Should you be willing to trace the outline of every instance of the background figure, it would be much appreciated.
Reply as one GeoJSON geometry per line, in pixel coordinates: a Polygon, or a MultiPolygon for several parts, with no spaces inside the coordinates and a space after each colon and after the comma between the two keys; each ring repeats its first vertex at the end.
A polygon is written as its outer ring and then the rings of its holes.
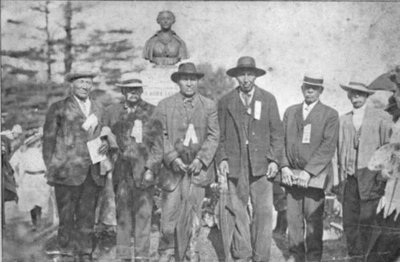
{"type": "Polygon", "coordinates": [[[117,84],[125,98],[120,103],[112,105],[108,108],[104,123],[109,126],[116,137],[119,150],[114,157],[113,186],[116,196],[117,224],[117,247],[116,256],[124,261],[131,261],[132,257],[131,250],[131,235],[134,235],[135,256],[135,261],[150,261],[150,243],[151,223],[153,204],[154,186],[146,187],[147,183],[151,183],[153,179],[153,174],[158,172],[158,167],[162,159],[162,152],[152,151],[152,148],[162,149],[162,126],[160,122],[150,120],[155,107],[141,99],[143,91],[143,85],[140,79],[129,78],[117,84]],[[142,183],[145,178],[145,184],[142,183]]]}
{"type": "Polygon", "coordinates": [[[184,41],[171,29],[173,24],[175,23],[175,15],[170,11],[160,11],[157,17],[157,23],[160,25],[161,29],[153,36],[146,42],[143,52],[143,58],[157,65],[173,65],[179,62],[180,60],[189,58],[186,46],[184,41]]]}
{"type": "MultiPolygon", "coordinates": [[[[100,137],[103,125],[101,121],[103,117],[103,110],[99,105],[89,98],[89,93],[92,87],[92,79],[95,75],[88,72],[67,73],[66,79],[71,85],[71,94],[66,98],[51,105],[46,116],[43,132],[43,158],[48,171],[48,183],[54,187],[59,217],[58,240],[58,249],[60,255],[77,256],[79,261],[91,261],[93,251],[95,247],[94,236],[95,211],[98,195],[104,183],[104,177],[100,177],[100,163],[92,163],[87,142],[100,137]]],[[[101,140],[98,150],[98,154],[105,154],[109,148],[107,140],[101,140]]]]}
{"type": "Polygon", "coordinates": [[[50,214],[49,210],[53,210],[53,207],[49,207],[52,203],[51,199],[52,189],[47,183],[46,174],[46,167],[43,160],[42,153],[42,142],[43,130],[40,128],[36,133],[27,138],[22,146],[15,152],[11,158],[10,163],[14,170],[16,179],[18,186],[17,190],[19,197],[18,209],[30,215],[34,231],[43,227],[42,219],[45,215],[51,219],[53,219],[54,214],[50,214]]]}
{"type": "Polygon", "coordinates": [[[18,201],[18,197],[16,187],[17,187],[14,175],[14,171],[12,167],[9,162],[11,153],[11,144],[9,139],[5,136],[1,136],[1,192],[2,194],[1,199],[2,225],[2,229],[5,225],[5,211],[4,206],[6,201],[18,201]]]}
{"type": "Polygon", "coordinates": [[[374,230],[370,239],[368,249],[368,253],[366,261],[371,262],[396,262],[400,257],[400,176],[399,167],[400,161],[398,143],[400,143],[400,69],[400,65],[390,72],[381,76],[392,81],[395,85],[394,90],[390,89],[383,89],[389,91],[394,91],[393,96],[389,98],[389,103],[385,110],[391,114],[393,118],[393,122],[392,133],[390,139],[390,145],[391,150],[386,152],[379,150],[374,155],[375,159],[371,159],[368,167],[372,170],[382,170],[382,175],[387,180],[383,197],[379,200],[377,212],[377,222],[379,227],[374,230]],[[384,159],[388,161],[381,161],[384,159]]]}
{"type": "Polygon", "coordinates": [[[269,261],[272,236],[272,213],[273,183],[267,179],[272,178],[277,174],[283,149],[283,130],[275,97],[270,93],[256,86],[255,79],[267,73],[263,70],[258,68],[253,57],[240,57],[237,62],[237,66],[228,70],[227,74],[238,81],[239,86],[221,99],[218,106],[218,115],[221,133],[220,143],[216,158],[223,180],[228,179],[229,203],[223,212],[229,217],[228,221],[229,225],[228,232],[222,232],[225,249],[225,260],[229,262],[230,250],[233,258],[239,261],[269,261]],[[252,210],[248,212],[248,203],[251,203],[252,210]]]}
{"type": "Polygon", "coordinates": [[[177,71],[171,75],[171,80],[179,85],[180,92],[166,98],[159,103],[154,116],[161,121],[164,129],[164,150],[163,165],[159,175],[166,185],[171,183],[166,179],[169,175],[178,178],[174,186],[169,187],[169,191],[162,191],[161,233],[159,245],[160,261],[170,261],[174,255],[177,261],[187,259],[199,261],[196,244],[200,227],[201,213],[201,206],[205,193],[204,187],[213,182],[215,178],[212,164],[219,139],[219,130],[216,105],[213,101],[199,94],[197,89],[199,79],[203,77],[203,73],[198,73],[193,63],[182,63],[177,71]]]}
{"type": "Polygon", "coordinates": [[[324,191],[332,174],[332,159],[336,149],[339,126],[338,113],[333,109],[321,103],[318,99],[323,91],[323,79],[319,77],[304,76],[302,90],[305,102],[290,107],[286,110],[283,120],[286,152],[282,170],[282,183],[287,185],[287,214],[289,230],[289,252],[291,256],[290,261],[322,261],[322,245],[324,203],[325,197],[324,191]],[[319,182],[309,187],[310,178],[319,182]]]}
{"type": "Polygon", "coordinates": [[[340,118],[340,124],[338,150],[338,159],[339,175],[341,180],[345,181],[344,187],[343,206],[343,225],[346,238],[348,255],[351,261],[363,261],[368,249],[368,242],[374,229],[377,225],[376,218],[376,210],[380,197],[384,194],[385,181],[379,172],[368,170],[368,163],[376,149],[389,141],[390,127],[390,116],[382,110],[374,108],[372,105],[368,105],[367,99],[374,91],[367,89],[366,85],[356,81],[353,81],[340,87],[347,91],[348,97],[354,109],[340,118]]]}

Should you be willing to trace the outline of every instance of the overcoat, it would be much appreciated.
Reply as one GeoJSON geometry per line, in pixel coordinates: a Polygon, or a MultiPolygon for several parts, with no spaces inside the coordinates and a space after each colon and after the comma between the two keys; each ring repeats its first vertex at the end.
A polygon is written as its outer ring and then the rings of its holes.
{"type": "MultiPolygon", "coordinates": [[[[283,129],[275,97],[270,93],[256,86],[251,104],[252,119],[250,121],[248,135],[248,142],[250,167],[254,176],[261,176],[266,174],[268,165],[271,161],[280,165],[283,152],[283,129]],[[259,119],[254,116],[255,112],[255,105],[257,101],[261,103],[261,109],[259,119]]],[[[222,160],[227,160],[229,165],[229,178],[238,178],[243,174],[247,174],[248,170],[246,155],[247,155],[246,134],[240,126],[242,115],[240,106],[242,102],[240,98],[238,88],[236,88],[222,98],[219,103],[218,108],[218,115],[221,131],[220,142],[216,157],[218,165],[222,160]]]]}
{"type": "Polygon", "coordinates": [[[91,103],[90,114],[94,114],[98,120],[97,126],[90,132],[83,129],[81,125],[86,121],[86,117],[81,110],[77,101],[72,95],[51,105],[46,116],[43,132],[43,158],[48,171],[48,184],[58,184],[72,186],[77,186],[82,184],[85,180],[90,169],[92,178],[97,185],[104,185],[104,177],[100,177],[100,163],[92,165],[87,145],[87,142],[99,136],[103,125],[101,121],[103,117],[103,108],[91,99],[91,103]]]}

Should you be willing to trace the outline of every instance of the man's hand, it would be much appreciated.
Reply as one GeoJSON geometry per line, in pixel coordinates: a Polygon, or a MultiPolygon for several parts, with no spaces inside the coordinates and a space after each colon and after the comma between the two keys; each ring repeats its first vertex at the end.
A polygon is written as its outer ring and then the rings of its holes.
{"type": "Polygon", "coordinates": [[[149,169],[147,169],[144,173],[142,179],[141,186],[142,188],[146,188],[154,184],[154,176],[153,172],[149,169]]]}
{"type": "Polygon", "coordinates": [[[191,174],[195,175],[199,174],[201,170],[203,167],[203,163],[197,158],[196,157],[190,165],[189,165],[188,169],[188,173],[191,174]]]}
{"type": "Polygon", "coordinates": [[[311,175],[306,171],[302,170],[299,175],[298,180],[298,186],[305,188],[309,187],[308,186],[309,181],[311,177],[311,175]]]}
{"type": "Polygon", "coordinates": [[[105,154],[107,153],[109,149],[109,145],[107,140],[106,139],[102,139],[102,143],[98,151],[100,155],[101,154],[105,154]]]}
{"type": "Polygon", "coordinates": [[[227,160],[224,160],[220,162],[219,167],[220,174],[226,178],[229,173],[229,165],[227,160]]]}
{"type": "Polygon", "coordinates": [[[176,158],[172,163],[172,169],[176,172],[186,172],[188,167],[183,162],[181,158],[176,158]]]}
{"type": "Polygon", "coordinates": [[[275,177],[278,171],[278,166],[275,162],[271,162],[268,166],[267,172],[266,175],[268,179],[273,178],[275,177]]]}
{"type": "Polygon", "coordinates": [[[285,167],[281,169],[282,181],[283,184],[290,186],[292,186],[294,182],[294,175],[291,169],[287,167],[285,167]]]}

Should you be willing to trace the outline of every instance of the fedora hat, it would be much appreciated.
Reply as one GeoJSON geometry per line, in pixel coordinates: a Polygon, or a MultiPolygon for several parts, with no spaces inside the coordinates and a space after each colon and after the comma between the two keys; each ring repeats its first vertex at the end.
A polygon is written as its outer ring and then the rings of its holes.
{"type": "Polygon", "coordinates": [[[141,80],[139,79],[134,78],[130,78],[122,81],[116,84],[117,87],[126,88],[139,88],[144,87],[144,86],[141,80]]]}
{"type": "Polygon", "coordinates": [[[197,72],[196,68],[194,64],[190,62],[186,63],[183,63],[179,65],[178,70],[179,71],[175,72],[171,75],[171,80],[176,83],[181,75],[191,75],[195,76],[199,79],[203,77],[204,75],[203,73],[197,72]]]}
{"type": "Polygon", "coordinates": [[[359,82],[354,81],[350,81],[349,84],[340,84],[340,87],[346,91],[350,91],[353,90],[362,92],[367,94],[370,95],[376,92],[373,90],[368,89],[367,85],[364,84],[359,82]]]}
{"type": "Polygon", "coordinates": [[[226,74],[232,77],[234,77],[238,76],[238,75],[245,70],[250,71],[251,71],[258,77],[263,75],[267,72],[266,71],[262,69],[256,67],[255,59],[253,57],[247,56],[243,56],[245,57],[240,57],[237,62],[237,66],[228,70],[227,70],[226,74]]]}
{"type": "Polygon", "coordinates": [[[96,75],[95,73],[87,71],[80,71],[76,72],[71,72],[67,74],[66,73],[65,79],[67,82],[71,82],[77,79],[82,78],[90,78],[92,79],[97,76],[96,75]]]}

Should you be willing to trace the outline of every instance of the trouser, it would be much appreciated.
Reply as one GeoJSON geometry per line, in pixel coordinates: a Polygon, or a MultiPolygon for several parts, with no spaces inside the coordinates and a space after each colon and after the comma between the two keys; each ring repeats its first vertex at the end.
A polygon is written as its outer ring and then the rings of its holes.
{"type": "MultiPolygon", "coordinates": [[[[272,202],[273,194],[272,183],[267,180],[266,176],[261,176],[259,177],[249,177],[248,181],[249,185],[249,195],[252,208],[251,216],[249,216],[247,205],[247,201],[240,200],[232,201],[235,219],[235,224],[233,229],[232,250],[232,256],[237,259],[242,258],[251,258],[252,256],[253,261],[269,261],[270,257],[270,251],[272,235],[272,202]]],[[[229,195],[233,198],[239,198],[239,196],[244,194],[238,191],[245,189],[239,185],[242,181],[241,180],[229,179],[229,195]]]]}
{"type": "Polygon", "coordinates": [[[55,184],[55,194],[59,216],[58,243],[62,251],[70,253],[75,253],[79,255],[90,254],[92,253],[95,247],[94,234],[95,215],[96,203],[101,187],[96,185],[89,170],[88,174],[84,182],[78,186],[69,186],[67,185],[55,184]]]}
{"type": "Polygon", "coordinates": [[[273,185],[273,205],[275,209],[277,212],[281,212],[287,210],[287,205],[286,194],[282,187],[279,184],[275,183],[273,185]]]}
{"type": "Polygon", "coordinates": [[[296,262],[307,261],[321,261],[323,244],[322,240],[323,232],[323,223],[324,201],[325,198],[323,189],[309,188],[300,188],[295,186],[287,188],[287,214],[289,233],[289,254],[295,258],[296,262]]]}
{"type": "MultiPolygon", "coordinates": [[[[182,238],[189,238],[190,233],[192,235],[192,239],[187,243],[188,247],[190,242],[193,249],[195,249],[195,243],[197,236],[188,232],[198,232],[201,215],[201,206],[205,193],[205,189],[196,185],[192,184],[188,175],[184,175],[184,176],[174,191],[171,192],[163,191],[162,196],[160,230],[159,251],[162,253],[167,250],[173,249],[178,250],[179,243],[182,238]],[[186,226],[191,228],[181,228],[185,226],[177,223],[180,220],[186,220],[186,226]],[[187,231],[181,234],[179,232],[187,231]],[[187,220],[184,218],[188,218],[192,218],[187,220]],[[177,227],[181,227],[178,231],[177,227]]],[[[174,257],[178,257],[176,253],[174,257]]]]}
{"type": "Polygon", "coordinates": [[[343,221],[344,233],[346,237],[348,254],[351,257],[349,261],[362,261],[367,251],[369,239],[370,240],[372,232],[377,225],[376,216],[376,210],[379,200],[380,199],[366,200],[361,200],[358,187],[358,181],[356,177],[348,175],[344,190],[343,203],[343,221]]]}
{"type": "Polygon", "coordinates": [[[379,227],[374,229],[370,240],[369,246],[371,250],[367,257],[365,261],[370,262],[395,262],[399,261],[400,257],[400,216],[395,219],[396,213],[395,211],[389,216],[385,218],[383,216],[383,210],[377,216],[377,223],[379,227]]]}
{"type": "Polygon", "coordinates": [[[131,249],[131,241],[132,231],[134,234],[134,244],[135,258],[147,259],[150,260],[150,244],[151,222],[153,203],[154,186],[144,189],[138,188],[133,182],[133,186],[122,178],[115,188],[116,196],[117,222],[117,248],[116,250],[117,258],[126,259],[132,258],[131,249]]]}

